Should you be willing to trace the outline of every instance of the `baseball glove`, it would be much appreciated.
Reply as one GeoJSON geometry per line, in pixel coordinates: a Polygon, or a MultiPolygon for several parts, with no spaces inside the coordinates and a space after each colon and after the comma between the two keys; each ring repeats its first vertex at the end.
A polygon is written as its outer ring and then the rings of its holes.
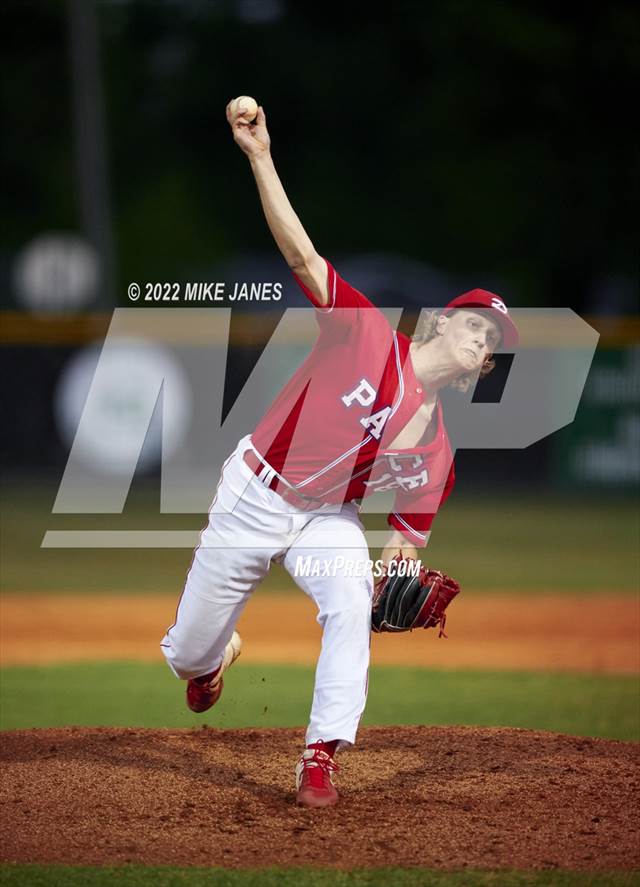
{"type": "Polygon", "coordinates": [[[419,573],[409,567],[414,567],[417,561],[397,555],[391,563],[397,563],[393,569],[388,569],[375,585],[372,606],[372,632],[399,632],[410,631],[416,628],[427,628],[439,626],[439,637],[446,636],[444,630],[446,619],[445,609],[460,591],[458,583],[439,571],[426,569],[420,565],[419,573]],[[398,566],[403,560],[408,566],[403,569],[398,566]]]}

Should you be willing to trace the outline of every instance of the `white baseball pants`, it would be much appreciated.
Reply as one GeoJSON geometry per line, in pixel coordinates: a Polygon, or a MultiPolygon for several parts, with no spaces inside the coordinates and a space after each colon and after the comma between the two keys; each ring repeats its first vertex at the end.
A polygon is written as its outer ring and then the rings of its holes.
{"type": "Polygon", "coordinates": [[[317,665],[312,707],[306,742],[341,740],[341,746],[353,743],[366,701],[370,635],[370,614],[373,579],[368,564],[369,552],[356,506],[348,502],[336,514],[336,506],[324,506],[312,513],[300,511],[262,483],[241,458],[250,445],[250,436],[244,437],[223,468],[217,493],[189,571],[175,620],[160,644],[171,670],[182,680],[207,674],[219,666],[225,647],[253,590],[269,571],[272,560],[281,562],[301,589],[314,600],[323,631],[321,651],[317,665]],[[320,573],[326,572],[328,562],[330,575],[294,575],[297,558],[311,558],[310,567],[319,562],[320,573]]]}

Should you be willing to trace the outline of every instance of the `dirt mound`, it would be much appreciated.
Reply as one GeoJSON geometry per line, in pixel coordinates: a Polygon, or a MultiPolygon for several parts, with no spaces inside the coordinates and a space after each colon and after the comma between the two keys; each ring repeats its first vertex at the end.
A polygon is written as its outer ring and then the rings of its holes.
{"type": "Polygon", "coordinates": [[[301,748],[302,730],[245,730],[47,729],[4,733],[2,744],[3,776],[2,858],[9,861],[108,864],[128,862],[239,867],[316,864],[343,867],[391,865],[435,867],[627,869],[640,867],[638,833],[638,745],[510,729],[394,727],[362,729],[357,746],[339,755],[341,801],[335,809],[311,810],[296,807],[293,798],[293,766],[301,748]]]}

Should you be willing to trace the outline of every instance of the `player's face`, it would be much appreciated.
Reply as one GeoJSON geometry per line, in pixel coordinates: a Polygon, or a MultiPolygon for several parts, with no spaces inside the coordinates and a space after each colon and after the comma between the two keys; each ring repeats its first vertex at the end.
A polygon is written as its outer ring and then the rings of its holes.
{"type": "Polygon", "coordinates": [[[449,316],[443,332],[443,342],[447,344],[452,358],[466,372],[473,372],[480,369],[488,356],[493,353],[499,344],[501,338],[501,334],[498,326],[491,318],[480,312],[460,310],[449,316]]]}

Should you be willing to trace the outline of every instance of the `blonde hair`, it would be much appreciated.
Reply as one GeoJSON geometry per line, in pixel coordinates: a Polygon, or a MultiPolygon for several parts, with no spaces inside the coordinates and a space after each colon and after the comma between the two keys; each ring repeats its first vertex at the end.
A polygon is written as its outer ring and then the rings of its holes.
{"type": "MultiPolygon", "coordinates": [[[[437,324],[442,312],[437,310],[422,311],[411,340],[419,346],[437,337],[437,324]]],[[[485,361],[478,373],[463,374],[451,382],[449,386],[464,393],[476,382],[477,378],[484,378],[494,369],[495,365],[493,358],[489,357],[485,361]]]]}

